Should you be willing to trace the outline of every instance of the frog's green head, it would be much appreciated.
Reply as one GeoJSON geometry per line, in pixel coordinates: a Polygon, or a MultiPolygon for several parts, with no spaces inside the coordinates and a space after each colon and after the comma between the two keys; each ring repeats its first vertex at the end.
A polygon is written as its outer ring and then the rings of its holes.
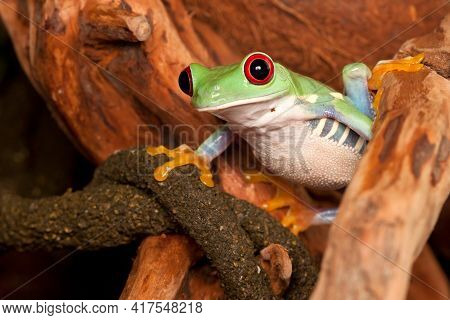
{"type": "Polygon", "coordinates": [[[256,52],[245,57],[241,63],[211,68],[207,68],[198,64],[191,64],[179,75],[179,84],[182,91],[192,97],[192,105],[200,111],[213,111],[240,105],[245,105],[257,102],[269,101],[286,94],[293,88],[289,77],[289,73],[287,69],[278,63],[274,63],[268,55],[260,52],[256,52]]]}

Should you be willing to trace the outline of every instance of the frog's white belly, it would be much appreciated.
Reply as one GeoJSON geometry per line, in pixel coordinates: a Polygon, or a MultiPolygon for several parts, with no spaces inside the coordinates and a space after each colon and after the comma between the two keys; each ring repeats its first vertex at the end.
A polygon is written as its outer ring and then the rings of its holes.
{"type": "Polygon", "coordinates": [[[347,185],[352,177],[363,152],[367,142],[348,127],[332,119],[324,119],[296,122],[280,128],[263,132],[249,130],[240,134],[252,146],[254,154],[260,161],[263,166],[271,172],[292,182],[300,184],[316,189],[338,189],[347,185]]]}

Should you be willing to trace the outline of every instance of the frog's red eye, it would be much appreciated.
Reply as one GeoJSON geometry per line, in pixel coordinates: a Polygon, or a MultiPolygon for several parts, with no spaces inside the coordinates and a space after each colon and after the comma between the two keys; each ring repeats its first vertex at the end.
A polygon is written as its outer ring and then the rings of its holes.
{"type": "Polygon", "coordinates": [[[274,72],[274,65],[272,60],[267,55],[260,53],[255,53],[248,57],[244,64],[244,73],[249,82],[256,85],[263,85],[268,83],[273,78],[274,72]]]}
{"type": "Polygon", "coordinates": [[[192,97],[193,93],[193,84],[191,70],[189,66],[188,66],[180,73],[178,81],[180,89],[186,94],[192,97]]]}

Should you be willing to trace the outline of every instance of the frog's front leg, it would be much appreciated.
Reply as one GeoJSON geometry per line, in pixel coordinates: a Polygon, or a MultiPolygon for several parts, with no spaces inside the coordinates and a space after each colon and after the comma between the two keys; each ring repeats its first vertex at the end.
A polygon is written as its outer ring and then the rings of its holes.
{"type": "Polygon", "coordinates": [[[154,170],[154,178],[159,181],[163,181],[167,178],[170,171],[177,167],[191,164],[196,166],[200,172],[200,180],[206,185],[210,187],[214,187],[214,184],[210,170],[210,162],[215,158],[225,151],[225,150],[231,143],[233,139],[233,135],[230,129],[225,125],[219,128],[204,141],[195,151],[186,145],[182,145],[172,150],[168,149],[163,146],[153,147],[148,147],[147,152],[151,155],[165,154],[171,159],[154,170]]]}
{"type": "Polygon", "coordinates": [[[370,70],[365,64],[361,63],[354,63],[344,66],[342,74],[343,74],[344,92],[345,94],[362,113],[373,119],[375,115],[375,111],[372,106],[372,98],[368,86],[368,81],[371,77],[372,74],[370,70]]]}
{"type": "Polygon", "coordinates": [[[233,134],[227,125],[224,125],[219,128],[204,141],[198,148],[195,152],[197,155],[205,159],[210,162],[224,152],[233,140],[233,134]]]}

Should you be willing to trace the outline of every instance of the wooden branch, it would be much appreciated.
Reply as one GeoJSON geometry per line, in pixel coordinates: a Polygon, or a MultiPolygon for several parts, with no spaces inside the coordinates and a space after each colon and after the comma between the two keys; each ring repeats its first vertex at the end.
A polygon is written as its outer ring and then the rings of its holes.
{"type": "Polygon", "coordinates": [[[82,25],[81,29],[85,32],[85,37],[95,41],[101,40],[106,41],[120,41],[133,42],[146,41],[149,37],[151,33],[151,25],[145,16],[132,12],[130,6],[117,6],[115,7],[110,4],[102,4],[97,1],[88,1],[83,11],[82,20],[82,25]]]}
{"type": "MultiPolygon", "coordinates": [[[[158,130],[162,125],[189,126],[185,133],[187,142],[195,146],[203,138],[193,131],[204,124],[216,125],[219,121],[204,113],[199,113],[189,106],[189,98],[178,89],[177,76],[188,63],[199,62],[209,66],[236,62],[252,50],[263,50],[292,69],[324,81],[330,80],[330,75],[337,74],[346,63],[360,58],[373,51],[366,62],[372,64],[393,54],[400,44],[410,37],[431,31],[440,20],[441,11],[431,16],[406,34],[402,33],[388,45],[372,51],[394,34],[398,34],[422,16],[441,5],[443,0],[410,0],[395,4],[390,0],[361,0],[366,10],[362,13],[359,7],[350,3],[343,5],[341,0],[315,0],[311,2],[298,1],[294,7],[277,0],[232,1],[158,0],[95,0],[85,1],[71,0],[61,1],[8,0],[0,2],[0,14],[11,36],[20,61],[32,82],[48,103],[60,125],[87,156],[99,164],[117,150],[133,147],[136,143],[159,144],[161,137],[158,130]],[[143,40],[151,25],[151,37],[137,45],[127,45],[113,40],[143,40]],[[379,6],[387,16],[395,16],[396,20],[379,18],[379,6]],[[335,18],[343,15],[359,17],[346,21],[335,18]],[[279,29],[285,30],[285,34],[280,38],[279,29]],[[242,29],[242,21],[246,21],[247,27],[242,29]],[[321,21],[319,29],[313,21],[321,21]]],[[[334,78],[331,84],[338,85],[340,79],[334,78]]]]}
{"type": "Polygon", "coordinates": [[[226,297],[218,277],[217,271],[207,264],[202,264],[204,265],[197,266],[192,269],[185,280],[183,285],[177,295],[176,299],[180,299],[185,300],[185,299],[200,300],[214,300],[225,299],[226,297]]]}
{"type": "MultiPolygon", "coordinates": [[[[189,268],[203,256],[203,252],[199,249],[194,241],[180,235],[161,236],[149,237],[141,244],[126,284],[120,298],[132,300],[196,299],[223,299],[225,296],[216,271],[211,275],[205,275],[205,271],[211,273],[210,268],[199,268],[189,275],[189,268]],[[210,279],[205,281],[209,277],[210,279]]],[[[285,248],[277,244],[273,244],[261,250],[260,263],[262,268],[269,276],[273,293],[280,298],[289,286],[292,273],[292,262],[285,248]]]]}
{"type": "Polygon", "coordinates": [[[165,207],[170,207],[170,211],[175,219],[202,248],[217,269],[221,278],[228,297],[268,298],[272,296],[271,292],[265,288],[265,284],[270,285],[264,273],[257,273],[258,265],[255,255],[255,250],[260,250],[272,243],[280,244],[287,249],[292,262],[292,277],[285,297],[295,299],[307,299],[315,283],[316,270],[302,241],[297,238],[288,230],[262,210],[253,211],[254,207],[247,202],[238,200],[227,194],[220,192],[218,188],[209,188],[198,182],[198,172],[191,166],[181,167],[177,170],[173,171],[166,181],[159,183],[153,179],[147,179],[152,175],[153,169],[167,157],[150,157],[146,152],[121,152],[111,157],[98,173],[97,178],[104,176],[107,181],[111,179],[122,184],[127,184],[131,183],[142,188],[149,188],[158,195],[158,202],[165,207]],[[121,168],[125,162],[127,170],[121,168]],[[140,170],[136,172],[136,162],[140,170]],[[243,272],[238,270],[248,270],[243,272]]]}
{"type": "Polygon", "coordinates": [[[137,300],[156,300],[175,299],[180,288],[190,268],[203,254],[194,241],[184,236],[178,235],[150,237],[141,243],[137,256],[120,299],[137,300]]]}
{"type": "Polygon", "coordinates": [[[387,75],[383,83],[384,92],[381,103],[378,125],[375,131],[375,136],[361,162],[339,208],[340,213],[335,223],[331,228],[328,245],[324,258],[318,284],[313,294],[313,299],[402,299],[406,297],[412,264],[422,249],[433,228],[441,208],[450,191],[450,168],[449,164],[450,142],[450,82],[429,69],[415,73],[393,72],[387,75]]]}
{"type": "MultiPolygon", "coordinates": [[[[200,182],[197,170],[192,166],[181,167],[173,171],[168,179],[161,183],[151,178],[154,169],[167,160],[164,156],[151,157],[144,149],[118,152],[96,170],[94,180],[82,191],[68,192],[61,196],[38,199],[27,199],[0,192],[0,241],[0,247],[23,249],[50,249],[68,247],[87,250],[126,244],[145,235],[159,235],[163,233],[187,233],[201,246],[208,259],[216,269],[228,298],[242,298],[257,299],[273,297],[267,274],[260,268],[256,253],[268,245],[274,243],[279,244],[287,250],[292,264],[292,273],[286,297],[303,299],[309,297],[316,279],[317,271],[303,243],[264,211],[246,202],[235,198],[215,188],[208,188],[200,182]]],[[[179,235],[168,240],[162,237],[147,240],[136,263],[123,297],[154,297],[155,291],[146,286],[148,279],[159,279],[161,286],[170,282],[174,285],[157,297],[169,296],[173,298],[179,291],[187,270],[199,256],[198,247],[179,235]]]]}
{"type": "Polygon", "coordinates": [[[450,42],[449,38],[450,30],[450,14],[448,14],[441,22],[434,32],[432,33],[408,40],[403,44],[396,55],[396,58],[402,58],[408,56],[414,56],[420,53],[424,53],[425,57],[423,63],[427,66],[432,69],[445,78],[450,79],[450,42]]]}
{"type": "Polygon", "coordinates": [[[168,11],[160,0],[140,1],[97,0],[80,2],[75,0],[59,1],[51,0],[43,2],[10,0],[0,4],[0,14],[13,39],[20,60],[32,82],[48,103],[60,125],[87,156],[97,163],[101,163],[115,151],[132,147],[137,144],[156,145],[161,143],[162,125],[169,125],[170,135],[177,138],[183,128],[186,142],[195,146],[200,138],[196,128],[208,123],[210,132],[218,122],[214,117],[189,108],[189,98],[178,89],[177,76],[185,66],[193,61],[212,62],[211,55],[203,46],[193,51],[186,46],[170,18],[168,11]],[[151,37],[137,45],[124,45],[119,41],[104,41],[110,39],[132,39],[132,33],[140,32],[139,22],[133,29],[132,23],[138,16],[145,17],[151,27],[151,37]],[[110,30],[106,26],[110,20],[115,21],[110,30]],[[203,52],[201,59],[192,52],[203,52]],[[20,35],[14,30],[20,30],[20,35]]]}
{"type": "Polygon", "coordinates": [[[445,299],[450,296],[449,287],[449,283],[447,278],[439,263],[435,257],[429,245],[426,245],[414,263],[412,270],[412,275],[409,289],[407,299],[426,300],[424,299],[432,300],[445,299]]]}
{"type": "MultiPolygon", "coordinates": [[[[204,123],[215,124],[213,117],[186,108],[189,99],[177,88],[177,74],[191,61],[211,62],[210,53],[204,49],[193,31],[184,25],[193,40],[187,49],[173,25],[164,7],[160,1],[89,1],[85,1],[86,6],[82,7],[80,1],[48,1],[42,2],[9,0],[6,4],[0,3],[0,14],[13,38],[16,51],[24,69],[35,86],[46,99],[60,125],[86,155],[97,163],[101,163],[116,150],[125,149],[140,143],[157,145],[161,142],[160,125],[165,124],[199,126],[204,123]],[[135,40],[149,40],[142,46],[126,47],[112,44],[106,45],[104,40],[135,40]],[[36,54],[36,47],[44,55],[36,54]],[[100,69],[89,60],[99,64],[100,69]],[[152,38],[147,38],[151,30],[152,38]],[[83,55],[89,59],[79,59],[83,55]]],[[[195,144],[197,138],[192,129],[188,133],[190,142],[195,144]]],[[[170,278],[176,277],[177,270],[169,269],[175,272],[170,278]]],[[[187,13],[177,17],[188,17],[187,13]]]]}
{"type": "Polygon", "coordinates": [[[156,201],[143,191],[130,185],[119,185],[105,182],[100,185],[77,192],[66,192],[63,196],[38,199],[26,199],[1,191],[0,193],[0,248],[12,248],[19,251],[28,250],[52,250],[62,248],[76,248],[84,250],[93,250],[127,244],[134,240],[138,240],[144,235],[157,235],[164,233],[177,232],[177,226],[170,218],[169,213],[156,201]]]}
{"type": "Polygon", "coordinates": [[[285,290],[288,288],[290,281],[292,273],[292,263],[287,250],[283,247],[277,244],[272,244],[260,251],[261,263],[264,269],[268,273],[271,283],[272,290],[275,295],[281,297],[285,290]]]}

